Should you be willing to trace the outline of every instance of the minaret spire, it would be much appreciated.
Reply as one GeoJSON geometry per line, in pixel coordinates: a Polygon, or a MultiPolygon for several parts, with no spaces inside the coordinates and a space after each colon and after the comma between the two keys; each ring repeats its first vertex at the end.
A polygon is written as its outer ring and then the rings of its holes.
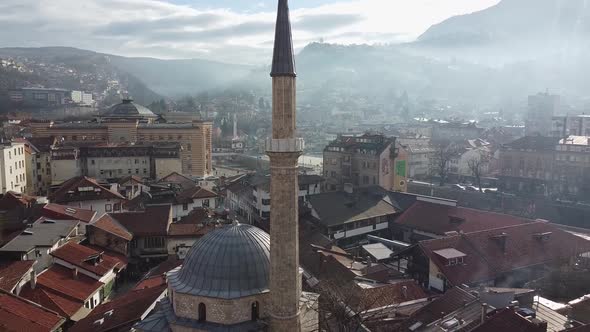
{"type": "Polygon", "coordinates": [[[270,221],[270,299],[270,331],[275,332],[297,332],[301,330],[300,319],[301,274],[299,267],[299,251],[298,194],[299,190],[298,179],[298,158],[302,153],[304,144],[303,139],[297,138],[296,127],[296,79],[288,4],[287,0],[279,0],[276,28],[274,52],[271,75],[272,79],[272,136],[267,139],[266,148],[270,160],[271,180],[270,190],[271,198],[270,221]]]}
{"type": "Polygon", "coordinates": [[[295,77],[296,75],[291,28],[289,13],[289,9],[288,0],[279,0],[278,9],[275,32],[275,36],[271,77],[284,76],[291,76],[295,77]]]}

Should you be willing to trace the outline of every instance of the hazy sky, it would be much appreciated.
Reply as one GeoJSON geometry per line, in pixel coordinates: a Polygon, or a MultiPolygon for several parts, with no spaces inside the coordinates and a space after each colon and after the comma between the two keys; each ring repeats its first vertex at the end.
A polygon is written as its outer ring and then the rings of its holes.
{"type": "MultiPolygon", "coordinates": [[[[150,56],[164,58],[206,58],[235,63],[256,63],[267,62],[272,41],[277,0],[41,0],[0,0],[0,47],[17,46],[69,46],[131,56],[150,56]]],[[[295,43],[298,49],[313,41],[322,40],[333,43],[392,43],[414,39],[432,25],[452,16],[480,10],[496,4],[498,0],[290,0],[295,43]]]]}

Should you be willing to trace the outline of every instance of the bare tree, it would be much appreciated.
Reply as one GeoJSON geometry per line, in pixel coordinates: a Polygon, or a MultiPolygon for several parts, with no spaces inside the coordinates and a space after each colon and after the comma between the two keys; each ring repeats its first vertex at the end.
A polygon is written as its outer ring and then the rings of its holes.
{"type": "Polygon", "coordinates": [[[456,152],[456,150],[453,145],[443,146],[445,145],[438,145],[435,149],[431,157],[430,162],[430,171],[431,175],[439,177],[439,185],[443,186],[446,182],[451,169],[450,162],[456,152]]]}
{"type": "Polygon", "coordinates": [[[468,161],[468,167],[470,172],[475,179],[476,184],[480,192],[482,192],[481,179],[485,171],[490,160],[489,155],[483,151],[479,151],[479,153],[468,161]]]}

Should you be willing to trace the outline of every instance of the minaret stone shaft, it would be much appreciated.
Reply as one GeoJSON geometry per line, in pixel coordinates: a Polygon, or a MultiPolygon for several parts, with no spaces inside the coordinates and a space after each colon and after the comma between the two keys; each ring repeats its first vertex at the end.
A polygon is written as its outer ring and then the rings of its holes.
{"type": "Polygon", "coordinates": [[[298,217],[298,158],[303,150],[303,140],[296,137],[296,75],[288,4],[287,0],[279,0],[272,68],[271,72],[273,92],[272,105],[272,137],[267,140],[267,153],[270,159],[271,174],[270,251],[270,299],[270,330],[279,332],[300,331],[299,302],[301,294],[301,276],[299,270],[298,217]]]}

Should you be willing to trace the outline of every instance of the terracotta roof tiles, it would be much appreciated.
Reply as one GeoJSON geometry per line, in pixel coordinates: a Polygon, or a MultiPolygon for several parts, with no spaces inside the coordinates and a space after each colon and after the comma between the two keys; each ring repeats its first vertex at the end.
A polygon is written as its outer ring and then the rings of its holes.
{"type": "Polygon", "coordinates": [[[96,215],[96,211],[83,209],[67,206],[51,203],[49,203],[44,206],[42,211],[42,215],[49,218],[53,218],[71,220],[79,220],[86,223],[90,223],[96,215]]]}
{"type": "Polygon", "coordinates": [[[83,176],[77,176],[63,183],[58,190],[48,197],[52,202],[63,203],[79,201],[110,199],[119,199],[124,200],[124,197],[120,194],[109,189],[101,185],[94,179],[83,176]]]}
{"type": "Polygon", "coordinates": [[[89,247],[72,242],[69,242],[51,253],[53,257],[60,259],[70,264],[91,272],[101,277],[105,275],[110,271],[114,269],[120,269],[124,267],[125,263],[103,251],[99,251],[89,247]]]}
{"type": "Polygon", "coordinates": [[[112,234],[122,238],[128,241],[131,241],[134,235],[130,232],[114,218],[107,214],[105,214],[94,223],[88,226],[91,227],[95,227],[112,234]]]}
{"type": "Polygon", "coordinates": [[[16,331],[20,332],[25,331],[52,331],[56,330],[64,323],[65,319],[55,312],[47,309],[39,305],[19,297],[13,295],[8,292],[4,292],[0,291],[0,331],[16,331]]]}
{"type": "Polygon", "coordinates": [[[12,262],[0,267],[0,289],[10,292],[14,289],[17,285],[30,271],[33,267],[35,261],[31,260],[26,260],[22,261],[16,261],[12,262]]]}

